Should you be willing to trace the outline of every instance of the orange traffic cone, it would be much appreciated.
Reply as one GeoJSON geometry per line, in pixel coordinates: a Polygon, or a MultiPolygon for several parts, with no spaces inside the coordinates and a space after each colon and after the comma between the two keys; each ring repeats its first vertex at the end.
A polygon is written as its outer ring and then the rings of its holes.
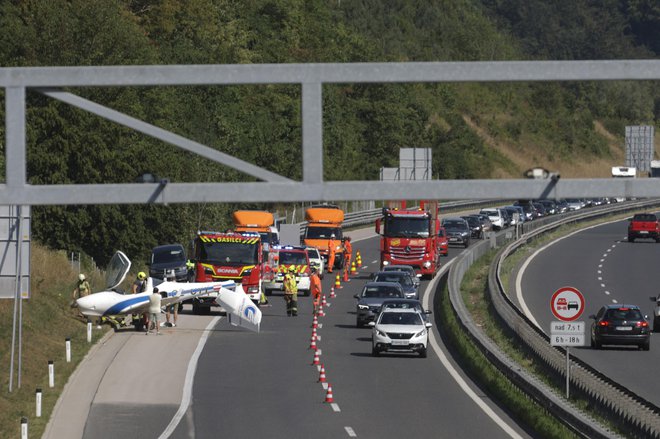
{"type": "Polygon", "coordinates": [[[328,382],[328,385],[325,400],[324,402],[327,403],[332,403],[334,402],[333,398],[332,389],[331,385],[328,382]]]}
{"type": "Polygon", "coordinates": [[[313,363],[312,361],[311,365],[319,365],[320,363],[319,351],[317,350],[315,350],[314,356],[313,359],[313,363]]]}
{"type": "Polygon", "coordinates": [[[340,279],[340,275],[338,273],[336,276],[335,283],[335,287],[336,289],[340,289],[342,288],[340,279]]]}
{"type": "Polygon", "coordinates": [[[357,261],[361,261],[361,255],[359,250],[357,250],[356,253],[356,259],[357,261]]]}
{"type": "Polygon", "coordinates": [[[345,266],[343,270],[343,280],[344,282],[348,282],[350,281],[348,273],[348,266],[345,266]]]}
{"type": "Polygon", "coordinates": [[[334,298],[336,297],[334,287],[335,286],[331,287],[330,298],[334,298]]]}
{"type": "Polygon", "coordinates": [[[357,275],[358,273],[356,268],[355,261],[352,261],[351,263],[351,267],[350,272],[351,270],[351,275],[357,275]]]}
{"type": "Polygon", "coordinates": [[[324,366],[325,365],[321,364],[320,373],[319,377],[318,382],[322,382],[320,383],[326,382],[326,378],[324,366]]]}

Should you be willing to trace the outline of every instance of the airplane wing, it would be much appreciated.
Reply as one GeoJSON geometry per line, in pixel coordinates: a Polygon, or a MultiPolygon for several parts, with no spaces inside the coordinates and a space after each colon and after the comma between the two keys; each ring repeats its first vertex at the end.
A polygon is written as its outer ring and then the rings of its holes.
{"type": "Polygon", "coordinates": [[[243,293],[222,288],[215,299],[216,303],[225,309],[229,318],[230,323],[235,326],[244,327],[255,332],[260,332],[260,325],[262,314],[260,310],[252,301],[248,296],[243,293]]]}

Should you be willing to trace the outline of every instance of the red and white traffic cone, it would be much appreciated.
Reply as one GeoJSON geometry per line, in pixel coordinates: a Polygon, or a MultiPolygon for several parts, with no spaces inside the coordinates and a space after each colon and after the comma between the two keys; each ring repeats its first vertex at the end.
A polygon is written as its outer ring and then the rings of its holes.
{"type": "Polygon", "coordinates": [[[324,295],[323,294],[322,299],[321,305],[323,306],[327,306],[326,296],[324,295]]]}
{"type": "Polygon", "coordinates": [[[320,363],[319,351],[317,350],[315,350],[314,356],[313,359],[313,363],[312,361],[311,365],[319,365],[320,363]]]}
{"type": "Polygon", "coordinates": [[[316,329],[318,326],[318,319],[316,315],[314,315],[312,326],[313,329],[316,329]]]}
{"type": "Polygon", "coordinates": [[[333,398],[332,389],[331,385],[328,382],[328,385],[325,400],[324,402],[327,403],[332,403],[334,402],[333,398]]]}
{"type": "Polygon", "coordinates": [[[324,366],[325,365],[321,364],[320,373],[319,377],[318,382],[322,382],[320,383],[326,382],[326,378],[324,366]]]}
{"type": "Polygon", "coordinates": [[[316,341],[316,336],[313,334],[311,338],[309,349],[312,349],[316,350],[317,346],[316,341]]]}
{"type": "Polygon", "coordinates": [[[336,297],[335,292],[334,285],[332,288],[331,286],[330,297],[330,298],[334,298],[336,297]]]}
{"type": "Polygon", "coordinates": [[[325,311],[324,313],[323,307],[321,304],[319,307],[318,313],[319,317],[324,317],[325,315],[325,311]]]}

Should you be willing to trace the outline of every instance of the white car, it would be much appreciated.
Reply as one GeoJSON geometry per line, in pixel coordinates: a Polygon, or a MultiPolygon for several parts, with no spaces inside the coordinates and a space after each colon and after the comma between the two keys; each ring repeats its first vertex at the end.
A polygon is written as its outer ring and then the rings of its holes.
{"type": "Polygon", "coordinates": [[[501,230],[504,226],[504,219],[499,209],[495,208],[486,208],[482,210],[478,213],[487,215],[491,222],[494,230],[501,230]]]}
{"type": "Polygon", "coordinates": [[[319,251],[316,247],[306,247],[307,252],[310,263],[310,265],[316,267],[320,278],[323,279],[325,269],[324,265],[325,263],[319,251]]]}
{"type": "Polygon", "coordinates": [[[372,326],[372,356],[379,356],[381,352],[416,352],[423,358],[427,357],[428,330],[433,324],[426,322],[417,310],[409,308],[387,308],[382,310],[375,321],[369,322],[369,326],[372,326]]]}

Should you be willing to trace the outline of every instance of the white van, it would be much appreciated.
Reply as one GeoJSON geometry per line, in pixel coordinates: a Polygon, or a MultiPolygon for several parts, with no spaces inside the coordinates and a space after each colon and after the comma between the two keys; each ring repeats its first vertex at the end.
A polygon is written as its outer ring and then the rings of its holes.
{"type": "Polygon", "coordinates": [[[499,209],[495,208],[484,208],[478,213],[487,215],[491,222],[494,230],[501,230],[504,225],[504,219],[499,209]]]}

